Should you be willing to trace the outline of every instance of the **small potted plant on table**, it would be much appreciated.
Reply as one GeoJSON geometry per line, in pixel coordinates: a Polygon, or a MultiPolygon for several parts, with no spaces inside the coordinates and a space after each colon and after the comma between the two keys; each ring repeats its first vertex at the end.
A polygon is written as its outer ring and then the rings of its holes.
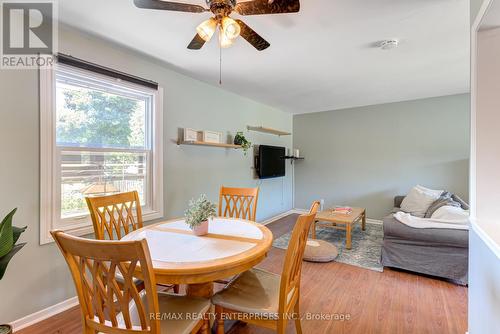
{"type": "Polygon", "coordinates": [[[190,226],[193,231],[194,235],[200,236],[208,234],[208,228],[209,224],[208,220],[213,218],[216,214],[216,205],[210,202],[205,195],[201,195],[198,199],[192,199],[189,203],[189,207],[185,213],[186,219],[186,223],[190,226]]]}
{"type": "MultiPolygon", "coordinates": [[[[16,244],[21,234],[25,231],[27,227],[19,228],[12,225],[12,220],[15,213],[17,209],[14,209],[4,218],[0,224],[0,280],[3,278],[9,262],[12,258],[26,243],[16,244]]],[[[0,325],[0,334],[12,334],[12,326],[4,324],[6,325],[0,325]]]]}

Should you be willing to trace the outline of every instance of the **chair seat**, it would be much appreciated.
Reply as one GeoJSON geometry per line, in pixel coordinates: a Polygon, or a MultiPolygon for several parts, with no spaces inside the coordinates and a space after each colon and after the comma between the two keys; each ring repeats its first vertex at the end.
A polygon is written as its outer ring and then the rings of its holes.
{"type": "Polygon", "coordinates": [[[213,296],[212,299],[213,304],[238,312],[255,314],[270,319],[277,319],[281,276],[277,274],[254,268],[242,274],[231,284],[226,288],[213,296]]]}
{"type": "MultiPolygon", "coordinates": [[[[174,334],[189,334],[201,319],[196,316],[202,317],[209,309],[211,305],[210,300],[202,298],[195,298],[169,294],[160,292],[158,295],[160,319],[161,333],[174,334]]],[[[130,311],[132,325],[140,330],[140,321],[136,309],[135,303],[131,302],[130,311]]],[[[120,313],[117,317],[118,322],[124,327],[123,317],[120,313]]],[[[146,305],[146,293],[143,291],[141,295],[142,302],[146,305]]]]}
{"type": "MultiPolygon", "coordinates": [[[[124,284],[124,279],[121,273],[119,271],[115,273],[115,278],[118,283],[124,284]]],[[[143,281],[137,278],[133,277],[133,284],[137,287],[139,287],[143,285],[144,283],[143,281]]],[[[157,284],[157,285],[169,288],[174,288],[174,292],[175,290],[175,285],[173,284],[157,284]]]]}
{"type": "Polygon", "coordinates": [[[210,300],[201,298],[196,298],[160,293],[159,296],[159,305],[160,313],[168,315],[182,315],[182,319],[169,319],[161,320],[161,333],[176,334],[186,334],[190,333],[199,321],[210,308],[211,306],[210,300]],[[197,315],[201,318],[194,317],[193,319],[192,315],[197,315]]]}
{"type": "MultiPolygon", "coordinates": [[[[124,284],[124,282],[125,282],[122,274],[118,271],[115,274],[115,278],[118,283],[124,284]]],[[[136,286],[142,285],[143,283],[143,281],[137,278],[133,277],[133,284],[136,286]]]]}

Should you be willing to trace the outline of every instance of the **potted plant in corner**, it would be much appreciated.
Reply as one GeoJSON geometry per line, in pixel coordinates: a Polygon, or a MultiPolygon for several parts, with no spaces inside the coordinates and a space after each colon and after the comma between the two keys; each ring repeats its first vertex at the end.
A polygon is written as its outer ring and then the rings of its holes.
{"type": "Polygon", "coordinates": [[[208,234],[208,228],[209,224],[208,220],[213,218],[216,214],[216,205],[212,203],[207,199],[206,195],[201,195],[198,199],[194,199],[190,200],[188,208],[185,213],[186,218],[186,222],[190,227],[195,235],[200,236],[208,234]]]}
{"type": "Polygon", "coordinates": [[[242,131],[238,131],[235,136],[234,139],[234,144],[237,145],[241,145],[244,152],[244,155],[248,155],[247,154],[248,149],[251,147],[251,142],[248,141],[244,135],[242,131]]]}
{"type": "MultiPolygon", "coordinates": [[[[19,228],[12,225],[12,220],[17,208],[9,213],[2,221],[0,224],[0,280],[3,278],[9,262],[12,258],[26,243],[16,244],[21,234],[25,231],[27,227],[19,228]]],[[[12,329],[10,325],[0,325],[0,334],[12,334],[12,329]]]]}

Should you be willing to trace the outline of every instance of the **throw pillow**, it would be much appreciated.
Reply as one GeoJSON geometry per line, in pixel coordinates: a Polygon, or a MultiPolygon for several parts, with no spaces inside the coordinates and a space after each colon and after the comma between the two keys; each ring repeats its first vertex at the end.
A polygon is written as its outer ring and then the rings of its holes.
{"type": "Polygon", "coordinates": [[[424,187],[420,185],[418,185],[414,187],[421,190],[423,190],[422,191],[438,198],[444,193],[444,190],[435,190],[424,187]]]}
{"type": "Polygon", "coordinates": [[[418,217],[423,218],[431,205],[440,197],[443,192],[442,190],[432,190],[421,186],[417,186],[412,188],[401,204],[402,211],[406,212],[414,216],[418,217]]]}

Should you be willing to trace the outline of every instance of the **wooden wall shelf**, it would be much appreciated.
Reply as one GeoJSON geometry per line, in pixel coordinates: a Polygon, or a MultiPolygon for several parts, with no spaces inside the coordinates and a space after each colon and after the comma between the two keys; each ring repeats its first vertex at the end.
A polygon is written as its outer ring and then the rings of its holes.
{"type": "Polygon", "coordinates": [[[247,130],[251,131],[255,131],[265,133],[281,136],[291,135],[291,133],[271,128],[269,128],[261,126],[247,126],[247,130]]]}
{"type": "Polygon", "coordinates": [[[291,163],[292,164],[293,164],[295,160],[296,161],[305,160],[305,157],[300,157],[290,156],[286,156],[283,158],[287,160],[289,159],[291,163]]]}
{"type": "Polygon", "coordinates": [[[180,140],[176,143],[179,145],[190,145],[205,146],[216,147],[227,148],[240,149],[243,147],[240,145],[229,144],[221,143],[215,143],[196,141],[182,141],[180,140]]]}

